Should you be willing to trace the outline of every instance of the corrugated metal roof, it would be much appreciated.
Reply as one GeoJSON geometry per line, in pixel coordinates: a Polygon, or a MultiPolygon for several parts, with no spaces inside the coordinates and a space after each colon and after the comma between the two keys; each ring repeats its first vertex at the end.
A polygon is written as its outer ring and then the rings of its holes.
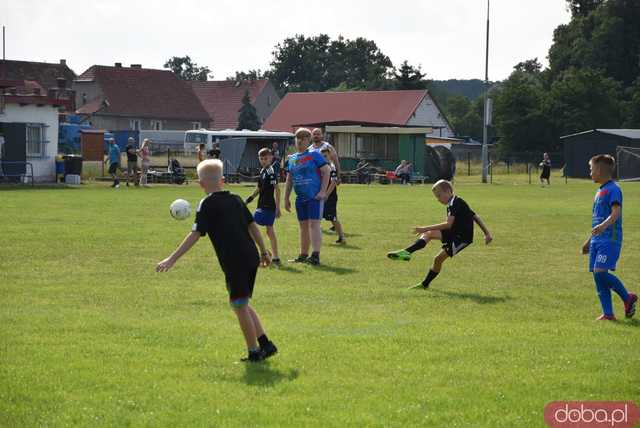
{"type": "Polygon", "coordinates": [[[337,124],[346,123],[397,126],[405,126],[420,103],[427,94],[427,90],[406,90],[404,91],[363,91],[308,93],[288,93],[278,105],[263,126],[264,129],[290,131],[296,126],[322,124],[337,124]]]}
{"type": "Polygon", "coordinates": [[[640,129],[595,129],[568,135],[560,137],[560,139],[564,139],[586,134],[597,132],[624,137],[625,138],[634,139],[640,139],[640,129]]]}

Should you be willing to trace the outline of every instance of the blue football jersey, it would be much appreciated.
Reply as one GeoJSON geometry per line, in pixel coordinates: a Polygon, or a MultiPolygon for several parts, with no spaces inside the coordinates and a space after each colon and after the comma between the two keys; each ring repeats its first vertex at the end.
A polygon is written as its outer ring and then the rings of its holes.
{"type": "Polygon", "coordinates": [[[289,174],[291,174],[294,189],[298,198],[305,200],[313,199],[320,190],[322,182],[320,168],[328,163],[319,152],[315,151],[311,152],[307,150],[301,153],[296,153],[289,156],[287,160],[286,167],[289,174]]]}
{"type": "MultiPolygon", "coordinates": [[[[592,214],[592,228],[603,222],[611,213],[611,207],[615,204],[619,205],[622,210],[622,191],[616,182],[611,180],[599,187],[594,200],[592,214]]],[[[622,243],[622,211],[616,222],[605,229],[603,233],[592,238],[592,242],[613,242],[622,243]]]]}

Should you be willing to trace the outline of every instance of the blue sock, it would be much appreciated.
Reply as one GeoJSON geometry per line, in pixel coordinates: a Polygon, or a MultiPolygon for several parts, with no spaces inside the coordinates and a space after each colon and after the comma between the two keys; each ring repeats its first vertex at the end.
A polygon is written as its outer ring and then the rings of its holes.
{"type": "Polygon", "coordinates": [[[621,281],[614,275],[608,272],[607,273],[607,281],[610,288],[619,295],[623,302],[626,303],[628,299],[629,295],[626,289],[621,281]]]}
{"type": "Polygon", "coordinates": [[[595,281],[597,292],[603,311],[603,315],[613,316],[613,306],[611,298],[611,291],[608,282],[608,272],[594,272],[593,275],[595,281]]]}

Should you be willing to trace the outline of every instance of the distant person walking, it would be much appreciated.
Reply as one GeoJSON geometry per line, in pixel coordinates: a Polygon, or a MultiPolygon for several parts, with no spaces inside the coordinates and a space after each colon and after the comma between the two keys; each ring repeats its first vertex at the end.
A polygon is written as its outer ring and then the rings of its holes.
{"type": "Polygon", "coordinates": [[[197,161],[198,164],[206,159],[206,147],[204,143],[200,143],[197,147],[196,151],[197,161]]]}
{"type": "Polygon", "coordinates": [[[120,168],[120,161],[121,155],[120,150],[118,146],[113,138],[108,138],[108,151],[109,169],[108,171],[111,176],[113,180],[113,184],[109,187],[118,188],[120,181],[117,173],[120,168]]]}
{"type": "Polygon", "coordinates": [[[127,179],[126,186],[129,187],[131,179],[136,186],[139,186],[138,169],[137,164],[138,158],[135,146],[135,139],[131,137],[128,138],[128,143],[126,147],[127,163],[127,179]]]}
{"type": "Polygon", "coordinates": [[[145,138],[137,152],[141,156],[142,172],[140,178],[140,184],[144,187],[150,187],[147,181],[147,177],[151,162],[151,156],[150,143],[153,141],[145,138]]]}
{"type": "Polygon", "coordinates": [[[542,167],[542,171],[540,177],[540,181],[542,185],[543,187],[545,179],[548,185],[550,186],[551,162],[551,161],[548,153],[544,153],[543,155],[543,159],[539,166],[542,167]]]}
{"type": "Polygon", "coordinates": [[[208,157],[211,159],[221,159],[221,151],[219,147],[219,143],[213,143],[212,150],[211,148],[208,152],[208,157]]]}

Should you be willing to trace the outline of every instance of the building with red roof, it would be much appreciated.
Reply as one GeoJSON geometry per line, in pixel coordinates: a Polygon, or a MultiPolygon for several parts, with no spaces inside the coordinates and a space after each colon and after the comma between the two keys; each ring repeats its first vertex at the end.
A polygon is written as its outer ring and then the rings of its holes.
{"type": "Polygon", "coordinates": [[[272,83],[266,79],[256,79],[258,80],[228,81],[193,81],[189,82],[199,100],[209,115],[211,129],[217,130],[228,129],[236,129],[238,125],[238,117],[244,95],[248,91],[252,104],[256,109],[259,120],[263,125],[281,100],[272,83]]]}
{"type": "Polygon", "coordinates": [[[141,68],[141,65],[133,64],[129,67],[124,67],[119,62],[112,66],[93,65],[74,80],[73,87],[76,93],[77,114],[87,116],[91,124],[97,128],[113,130],[181,130],[196,129],[210,126],[209,115],[202,106],[188,82],[181,80],[171,71],[141,68]]]}
{"type": "Polygon", "coordinates": [[[289,93],[284,97],[263,126],[265,130],[294,132],[298,127],[321,128],[325,130],[325,138],[333,144],[339,155],[343,169],[354,169],[358,162],[365,161],[380,168],[393,170],[400,160],[407,160],[413,164],[415,172],[421,175],[435,176],[434,171],[427,171],[426,150],[426,138],[431,137],[454,137],[454,132],[446,117],[426,90],[398,90],[396,91],[362,91],[307,93],[289,93]]]}

